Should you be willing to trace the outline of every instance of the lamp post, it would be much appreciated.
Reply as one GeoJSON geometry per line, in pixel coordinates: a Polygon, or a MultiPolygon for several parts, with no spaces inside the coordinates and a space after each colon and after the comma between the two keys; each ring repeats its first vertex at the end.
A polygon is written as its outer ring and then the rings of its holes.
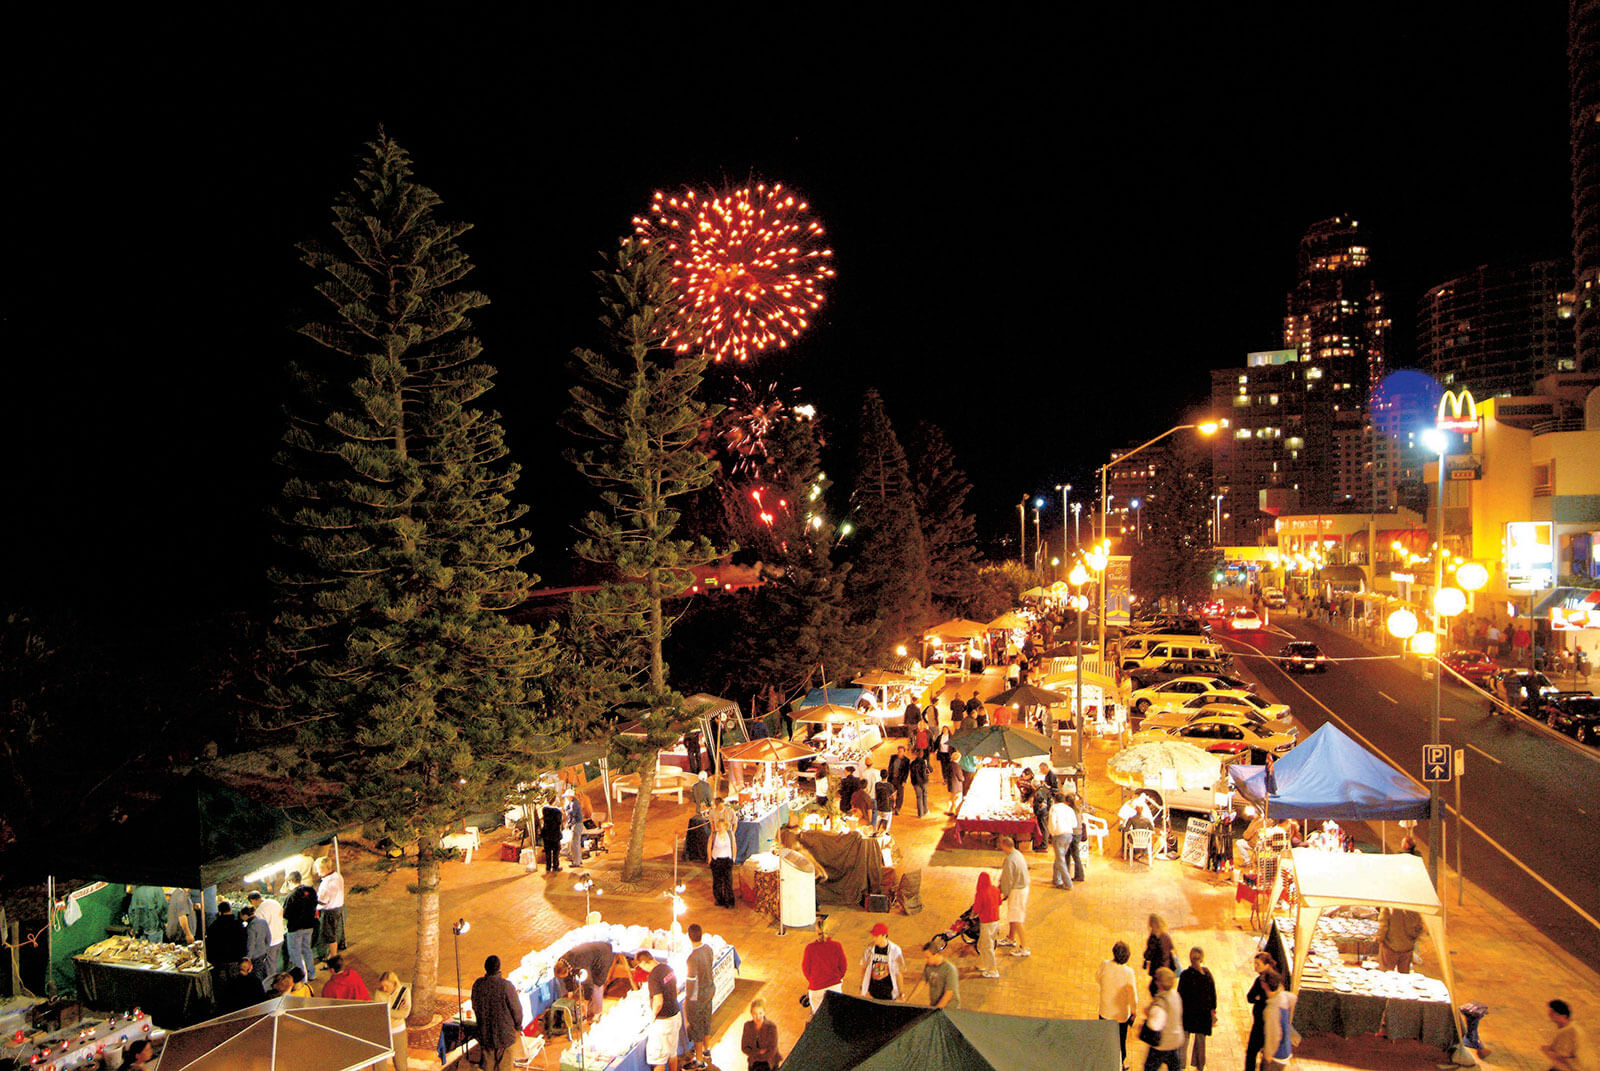
{"type": "Polygon", "coordinates": [[[1083,784],[1082,767],[1084,721],[1082,700],[1083,650],[1083,618],[1087,608],[1087,600],[1081,593],[1082,586],[1088,579],[1088,574],[1081,562],[1072,567],[1068,580],[1078,590],[1074,597],[1077,621],[1076,662],[1075,733],[1074,760],[1081,790],[1083,784]]]}
{"type": "Polygon", "coordinates": [[[1214,505],[1213,545],[1222,545],[1221,521],[1222,517],[1221,504],[1226,495],[1224,490],[1213,495],[1214,505]]]}
{"type": "Polygon", "coordinates": [[[1045,545],[1042,539],[1041,526],[1041,511],[1044,504],[1044,500],[1042,496],[1033,499],[1033,505],[1035,528],[1035,548],[1036,572],[1042,573],[1042,569],[1045,552],[1045,545]]]}
{"type": "Polygon", "coordinates": [[[1019,563],[1025,571],[1027,567],[1026,550],[1026,509],[1028,501],[1028,496],[1024,495],[1018,505],[1019,517],[1019,563]]]}
{"type": "Polygon", "coordinates": [[[1136,541],[1142,545],[1142,499],[1135,498],[1130,503],[1136,514],[1136,541]]]}
{"type": "MultiPolygon", "coordinates": [[[[1063,543],[1062,554],[1066,555],[1065,542],[1065,526],[1067,517],[1070,511],[1069,506],[1070,493],[1073,486],[1069,483],[1055,485],[1055,489],[1061,491],[1062,495],[1063,511],[1063,543]]],[[[1076,550],[1076,540],[1074,547],[1076,550]]]]}
{"type": "Polygon", "coordinates": [[[459,918],[452,926],[451,931],[454,938],[454,955],[458,997],[458,1014],[457,1021],[459,1025],[458,1045],[464,1050],[466,1043],[466,1025],[464,1021],[464,998],[461,986],[461,978],[459,952],[459,940],[462,935],[470,931],[470,923],[463,918],[459,918]]]}
{"type": "Polygon", "coordinates": [[[1081,541],[1080,532],[1080,517],[1082,506],[1082,501],[1071,503],[1071,510],[1073,518],[1074,528],[1074,552],[1079,549],[1081,541]]]}
{"type": "MultiPolygon", "coordinates": [[[[1099,468],[1101,498],[1100,543],[1107,548],[1103,553],[1109,553],[1106,529],[1109,498],[1107,480],[1110,466],[1125,460],[1167,437],[1182,430],[1195,429],[1208,436],[1214,433],[1219,426],[1214,420],[1197,423],[1177,425],[1126,452],[1099,468]]],[[[1100,576],[1100,605],[1098,619],[1098,646],[1103,660],[1105,649],[1106,605],[1106,572],[1102,570],[1100,576]]]]}
{"type": "MultiPolygon", "coordinates": [[[[1439,612],[1438,597],[1443,593],[1444,512],[1445,463],[1449,437],[1436,427],[1423,431],[1421,438],[1425,446],[1438,457],[1436,476],[1438,487],[1438,498],[1436,530],[1436,544],[1434,553],[1435,575],[1434,591],[1435,595],[1434,632],[1437,638],[1442,624],[1442,616],[1439,612]]],[[[1437,782],[1429,782],[1430,805],[1429,871],[1437,886],[1439,880],[1440,840],[1442,825],[1440,790],[1437,782]]],[[[1434,745],[1439,744],[1441,735],[1441,709],[1442,675],[1435,666],[1435,693],[1431,720],[1429,742],[1434,745]]],[[[1442,646],[1442,641],[1436,639],[1435,648],[1442,646]]]]}

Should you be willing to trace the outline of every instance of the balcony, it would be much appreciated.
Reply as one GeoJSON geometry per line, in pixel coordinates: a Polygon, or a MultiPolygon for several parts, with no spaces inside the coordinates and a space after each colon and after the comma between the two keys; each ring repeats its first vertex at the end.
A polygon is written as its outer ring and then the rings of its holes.
{"type": "Polygon", "coordinates": [[[1567,417],[1536,422],[1533,426],[1533,435],[1538,436],[1552,433],[1580,431],[1585,430],[1585,423],[1583,417],[1567,417]]]}

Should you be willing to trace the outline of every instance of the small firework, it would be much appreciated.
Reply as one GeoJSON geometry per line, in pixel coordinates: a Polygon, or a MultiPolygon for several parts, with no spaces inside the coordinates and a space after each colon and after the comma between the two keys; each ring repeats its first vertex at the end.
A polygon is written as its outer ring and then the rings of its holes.
{"type": "MultiPolygon", "coordinates": [[[[719,437],[729,457],[733,472],[752,473],[758,471],[769,456],[767,437],[778,423],[794,418],[794,409],[785,400],[776,383],[759,388],[738,377],[733,377],[735,391],[719,418],[719,437]]],[[[798,392],[798,388],[792,388],[785,393],[792,395],[798,392]]]]}
{"type": "Polygon", "coordinates": [[[692,316],[685,328],[672,331],[670,341],[677,352],[700,351],[719,361],[729,357],[742,361],[773,346],[784,348],[809,325],[809,317],[822,304],[824,284],[836,274],[831,266],[832,250],[822,246],[823,227],[809,216],[808,204],[780,185],[759,185],[704,194],[692,189],[677,197],[656,192],[648,215],[633,219],[636,234],[646,243],[664,243],[670,254],[672,280],[692,316]]]}

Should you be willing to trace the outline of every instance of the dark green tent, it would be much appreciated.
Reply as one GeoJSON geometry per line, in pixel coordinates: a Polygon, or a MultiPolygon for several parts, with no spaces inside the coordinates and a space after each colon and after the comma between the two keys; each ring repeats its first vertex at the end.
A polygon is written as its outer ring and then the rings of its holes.
{"type": "Polygon", "coordinates": [[[1122,1064],[1114,1022],[1034,1018],[960,1010],[938,1011],[924,1007],[875,1001],[830,992],[781,1066],[787,1071],[896,1071],[909,1067],[924,1071],[1119,1071],[1122,1064]]]}

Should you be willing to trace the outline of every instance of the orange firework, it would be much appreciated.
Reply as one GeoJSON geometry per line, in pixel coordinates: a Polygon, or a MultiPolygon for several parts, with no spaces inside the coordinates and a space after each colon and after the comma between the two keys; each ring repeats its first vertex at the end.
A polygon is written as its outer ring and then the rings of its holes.
{"type": "Polygon", "coordinates": [[[636,233],[643,241],[664,243],[670,255],[673,283],[693,316],[671,334],[671,344],[680,353],[698,350],[720,361],[730,356],[742,361],[773,346],[784,348],[808,326],[810,314],[821,306],[825,281],[833,277],[832,250],[822,246],[823,227],[808,215],[808,205],[780,185],[761,185],[705,194],[691,189],[679,197],[656,193],[648,216],[633,218],[636,233]]]}

